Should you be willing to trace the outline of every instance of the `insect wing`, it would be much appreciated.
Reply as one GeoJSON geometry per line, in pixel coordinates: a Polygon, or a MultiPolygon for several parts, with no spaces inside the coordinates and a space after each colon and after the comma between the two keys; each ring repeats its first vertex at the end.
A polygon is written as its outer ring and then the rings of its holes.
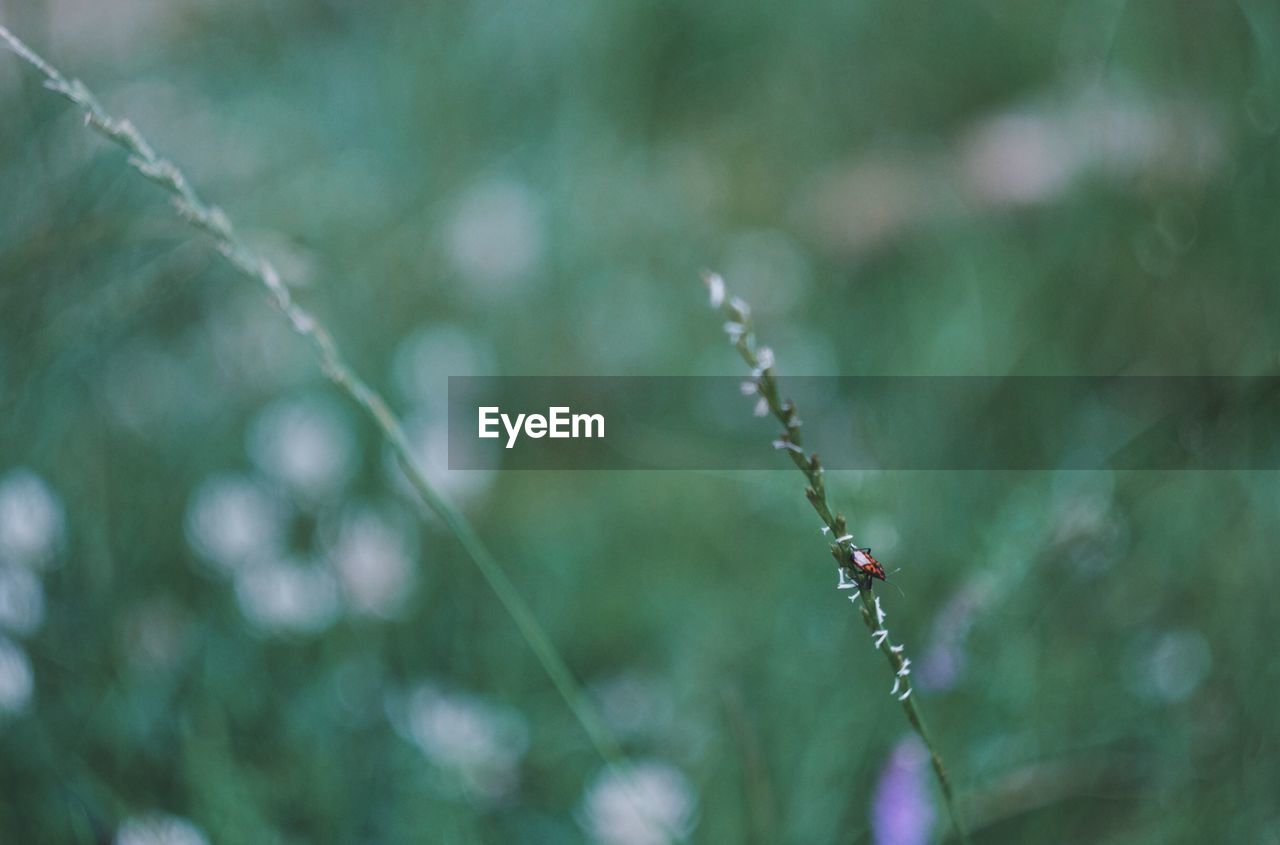
{"type": "Polygon", "coordinates": [[[882,580],[886,579],[884,568],[870,553],[869,549],[854,548],[852,552],[852,562],[857,568],[866,573],[882,580]]]}

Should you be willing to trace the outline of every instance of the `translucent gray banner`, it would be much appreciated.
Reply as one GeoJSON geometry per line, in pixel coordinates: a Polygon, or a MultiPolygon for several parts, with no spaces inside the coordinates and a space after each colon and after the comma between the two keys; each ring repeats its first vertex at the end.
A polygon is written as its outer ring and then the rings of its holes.
{"type": "MultiPolygon", "coordinates": [[[[1280,377],[793,377],[781,379],[781,394],[795,402],[803,422],[803,445],[831,469],[988,470],[1067,469],[1277,469],[1280,464],[1280,377]]],[[[792,463],[772,445],[781,430],[775,419],[755,415],[757,400],[737,377],[449,377],[449,465],[451,469],[783,469],[792,463]]]]}

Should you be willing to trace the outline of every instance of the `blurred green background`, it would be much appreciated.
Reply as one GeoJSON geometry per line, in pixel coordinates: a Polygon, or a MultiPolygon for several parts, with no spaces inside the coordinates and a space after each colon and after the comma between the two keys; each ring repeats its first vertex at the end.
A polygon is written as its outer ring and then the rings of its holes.
{"type": "MultiPolygon", "coordinates": [[[[442,468],[446,375],[737,373],[696,272],[711,265],[754,305],[760,332],[790,374],[1264,374],[1276,369],[1280,298],[1280,10],[1272,3],[998,2],[377,2],[350,0],[2,0],[0,20],[137,125],[280,266],[297,297],[326,321],[356,367],[391,398],[442,489],[472,517],[637,765],[638,810],[596,755],[501,607],[438,521],[420,518],[371,427],[332,390],[262,297],[171,215],[164,199],[9,54],[0,61],[0,841],[17,843],[586,842],[649,845],[674,830],[706,843],[923,843],[948,835],[932,783],[861,624],[836,591],[829,555],[796,473],[450,473],[442,468]]],[[[831,496],[906,595],[884,590],[889,627],[914,657],[919,697],[979,842],[1280,842],[1280,661],[1276,660],[1280,481],[1275,472],[1042,472],[831,473],[831,496]]]]}

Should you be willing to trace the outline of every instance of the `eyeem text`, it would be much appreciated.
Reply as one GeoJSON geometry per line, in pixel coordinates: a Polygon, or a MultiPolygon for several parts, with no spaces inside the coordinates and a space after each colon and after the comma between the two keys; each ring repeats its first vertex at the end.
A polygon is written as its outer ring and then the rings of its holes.
{"type": "Polygon", "coordinates": [[[514,418],[501,412],[499,406],[479,406],[478,411],[478,436],[483,439],[495,439],[500,437],[499,422],[505,430],[507,438],[505,448],[511,449],[522,433],[530,438],[577,439],[603,438],[605,422],[603,414],[574,414],[568,406],[549,406],[547,415],[537,414],[518,414],[514,418]]]}

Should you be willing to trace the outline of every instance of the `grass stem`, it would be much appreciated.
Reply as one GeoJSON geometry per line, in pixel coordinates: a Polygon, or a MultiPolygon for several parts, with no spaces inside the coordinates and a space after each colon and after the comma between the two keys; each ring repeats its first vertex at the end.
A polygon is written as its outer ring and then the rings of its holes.
{"type": "Polygon", "coordinates": [[[784,451],[807,479],[806,496],[833,539],[830,549],[836,561],[840,589],[857,589],[850,600],[856,605],[877,649],[884,654],[893,673],[894,682],[892,693],[898,700],[910,725],[928,749],[932,765],[944,802],[958,838],[967,845],[969,839],[958,810],[947,771],[919,711],[910,680],[910,659],[905,656],[903,646],[894,644],[885,625],[886,615],[868,577],[850,577],[847,573],[855,543],[848,531],[845,518],[830,509],[823,477],[824,471],[816,453],[806,453],[802,444],[802,421],[793,402],[781,399],[774,370],[774,356],[771,348],[757,344],[749,305],[739,298],[730,296],[721,277],[707,272],[703,277],[709,291],[712,305],[720,310],[727,320],[724,328],[731,342],[751,371],[751,379],[742,387],[745,394],[758,396],[756,412],[760,417],[771,413],[785,429],[773,446],[784,451]]]}
{"type": "Polygon", "coordinates": [[[44,86],[82,110],[87,126],[125,150],[131,168],[169,193],[179,214],[196,228],[211,236],[223,257],[241,273],[264,288],[272,305],[287,319],[294,332],[310,343],[324,375],[370,417],[391,448],[421,503],[436,515],[456,538],[512,620],[600,756],[611,766],[625,768],[626,760],[619,745],[597,713],[537,618],[464,515],[431,486],[416,460],[400,422],[381,395],[362,380],[346,362],[328,331],[315,317],[295,301],[273,265],[246,245],[223,210],[201,199],[180,168],[159,155],[130,121],[111,116],[82,81],[67,77],[0,24],[0,41],[45,77],[44,86]]]}

